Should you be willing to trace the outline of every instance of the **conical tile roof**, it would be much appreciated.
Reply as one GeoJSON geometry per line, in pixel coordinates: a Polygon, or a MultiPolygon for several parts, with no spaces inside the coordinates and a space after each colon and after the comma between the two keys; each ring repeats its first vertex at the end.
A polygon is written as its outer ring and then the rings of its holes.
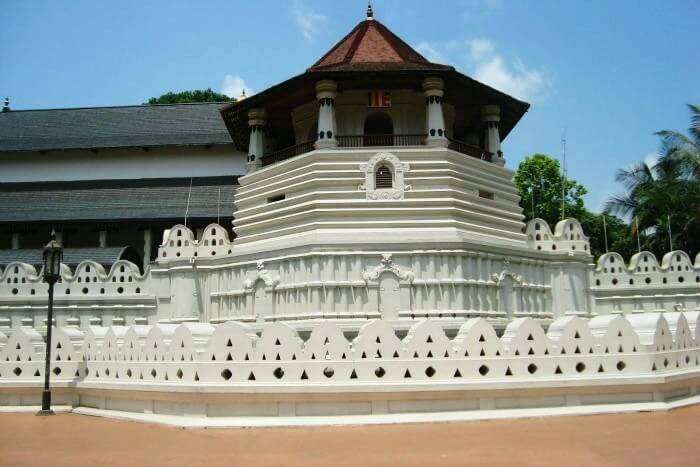
{"type": "Polygon", "coordinates": [[[452,69],[452,67],[430,62],[387,28],[379,21],[369,18],[360,23],[334,46],[322,57],[310,67],[308,71],[378,70],[439,70],[452,69]]]}

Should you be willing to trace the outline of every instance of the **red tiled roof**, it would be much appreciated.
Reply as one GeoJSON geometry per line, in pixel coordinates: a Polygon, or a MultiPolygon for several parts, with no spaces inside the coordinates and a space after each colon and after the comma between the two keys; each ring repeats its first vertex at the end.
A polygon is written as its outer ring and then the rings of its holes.
{"type": "Polygon", "coordinates": [[[375,68],[384,70],[389,69],[452,69],[448,66],[432,63],[427,60],[377,20],[368,19],[360,23],[347,35],[342,39],[320,59],[310,67],[308,71],[324,71],[357,69],[368,70],[375,68]]]}

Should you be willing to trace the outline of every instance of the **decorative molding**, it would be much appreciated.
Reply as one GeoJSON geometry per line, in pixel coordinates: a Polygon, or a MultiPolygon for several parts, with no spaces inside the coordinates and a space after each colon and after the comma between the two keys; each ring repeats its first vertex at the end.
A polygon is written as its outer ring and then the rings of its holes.
{"type": "Polygon", "coordinates": [[[405,191],[410,190],[410,186],[404,185],[404,173],[409,171],[410,167],[408,163],[402,162],[393,154],[389,153],[377,153],[366,163],[360,164],[360,170],[365,173],[365,183],[359,186],[360,191],[366,191],[366,198],[369,200],[398,200],[403,199],[405,191]],[[382,163],[389,165],[393,176],[393,188],[387,189],[376,189],[374,174],[377,166],[382,163]]]}
{"type": "Polygon", "coordinates": [[[397,276],[400,280],[412,283],[414,279],[414,274],[412,270],[402,268],[393,262],[392,254],[382,254],[382,258],[379,265],[371,269],[365,271],[362,276],[364,281],[368,283],[371,281],[376,282],[384,272],[390,272],[397,276]]]}

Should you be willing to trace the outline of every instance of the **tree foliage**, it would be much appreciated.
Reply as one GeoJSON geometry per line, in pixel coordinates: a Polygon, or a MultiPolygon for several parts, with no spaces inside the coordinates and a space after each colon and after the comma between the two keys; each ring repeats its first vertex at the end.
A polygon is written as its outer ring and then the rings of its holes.
{"type": "Polygon", "coordinates": [[[637,252],[637,247],[636,238],[628,225],[621,219],[615,216],[603,213],[599,214],[586,211],[584,215],[579,219],[584,232],[589,238],[591,254],[596,258],[608,251],[614,251],[620,253],[624,258],[628,258],[637,252]],[[606,246],[606,237],[607,239],[607,249],[606,246]]]}
{"type": "MultiPolygon", "coordinates": [[[[524,159],[517,169],[514,180],[521,199],[520,203],[527,221],[533,218],[542,218],[553,228],[562,218],[562,188],[564,181],[558,161],[544,154],[534,154],[524,159]]],[[[607,214],[596,214],[589,211],[584,206],[583,197],[587,192],[586,188],[573,179],[566,179],[565,217],[572,217],[579,220],[585,233],[589,236],[591,253],[596,257],[606,252],[606,230],[608,251],[616,251],[627,257],[636,252],[636,241],[631,234],[629,226],[620,218],[607,214]],[[605,229],[603,219],[605,217],[605,229]]]]}
{"type": "Polygon", "coordinates": [[[145,104],[151,105],[160,104],[193,103],[220,102],[230,102],[235,100],[225,95],[215,92],[210,88],[203,90],[191,90],[174,93],[175,92],[169,92],[157,97],[150,98],[145,104]]]}
{"type": "Polygon", "coordinates": [[[519,165],[514,177],[514,181],[521,198],[521,204],[527,221],[533,218],[540,218],[548,222],[553,227],[562,217],[562,187],[565,186],[565,217],[573,217],[579,219],[586,213],[582,197],[588,192],[582,185],[574,180],[569,179],[565,181],[561,173],[559,162],[555,159],[543,154],[535,154],[525,158],[519,165]]]}
{"type": "Polygon", "coordinates": [[[637,220],[632,226],[635,230],[637,221],[643,234],[644,240],[643,248],[650,250],[660,257],[670,249],[669,229],[674,249],[683,249],[693,256],[700,250],[700,106],[691,105],[691,125],[688,136],[676,131],[666,130],[657,133],[661,140],[660,157],[654,165],[641,162],[617,172],[616,180],[623,185],[625,191],[610,198],[606,203],[605,211],[637,220]]]}

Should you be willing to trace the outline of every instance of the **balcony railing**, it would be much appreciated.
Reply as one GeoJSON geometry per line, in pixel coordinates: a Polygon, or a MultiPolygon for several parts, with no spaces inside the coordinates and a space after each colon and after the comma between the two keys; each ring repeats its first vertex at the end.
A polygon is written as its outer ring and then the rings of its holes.
{"type": "MultiPolygon", "coordinates": [[[[390,146],[404,147],[425,145],[425,141],[426,135],[418,134],[409,134],[405,135],[392,134],[388,135],[353,135],[337,136],[338,147],[345,148],[356,148],[390,146]]],[[[262,157],[262,165],[267,166],[314,150],[314,145],[315,141],[308,141],[278,150],[262,157]]],[[[449,139],[449,148],[455,151],[463,154],[490,162],[492,155],[478,146],[469,144],[458,140],[449,139]]]]}
{"type": "Polygon", "coordinates": [[[410,146],[420,146],[425,144],[426,135],[422,134],[385,134],[381,135],[351,135],[337,136],[338,146],[348,148],[355,148],[379,146],[399,146],[403,147],[410,146]]]}
{"type": "Polygon", "coordinates": [[[488,161],[490,162],[492,154],[486,151],[479,146],[473,145],[460,141],[452,139],[449,139],[449,148],[457,152],[473,157],[488,161]]]}
{"type": "Polygon", "coordinates": [[[309,152],[313,150],[315,141],[308,141],[276,151],[270,154],[263,156],[261,161],[263,166],[269,165],[309,152]]]}

